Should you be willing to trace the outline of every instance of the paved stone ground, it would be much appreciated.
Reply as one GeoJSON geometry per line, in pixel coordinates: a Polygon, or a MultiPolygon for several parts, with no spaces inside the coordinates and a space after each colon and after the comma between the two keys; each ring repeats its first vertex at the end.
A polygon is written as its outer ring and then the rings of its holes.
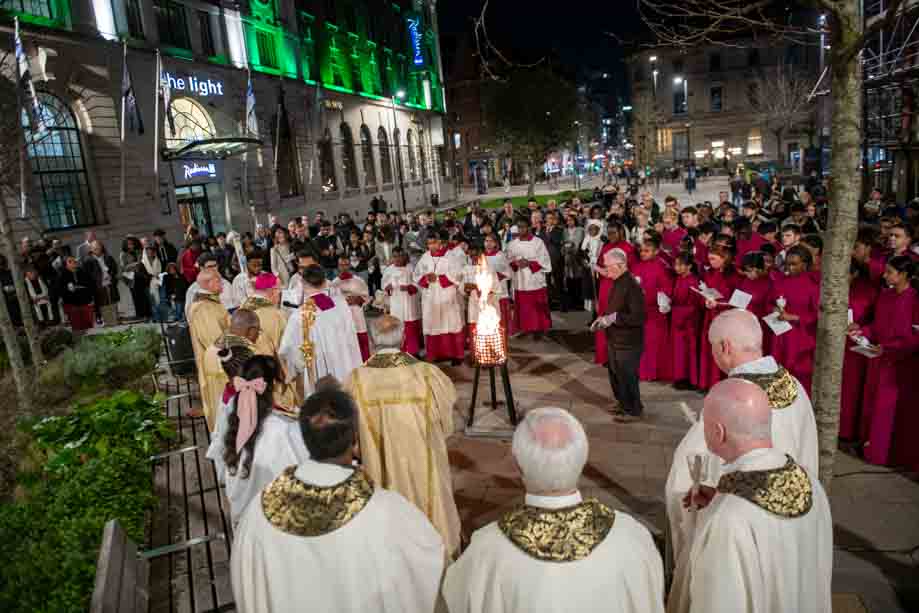
{"type": "MultiPolygon", "coordinates": [[[[643,423],[627,425],[614,424],[609,413],[611,394],[605,370],[592,363],[592,341],[586,329],[586,314],[554,315],[555,331],[546,340],[514,339],[510,341],[510,372],[518,413],[537,407],[556,406],[568,409],[584,423],[590,442],[589,460],[580,484],[583,492],[641,519],[657,538],[662,538],[666,517],[662,496],[674,449],[689,425],[680,403],[698,412],[703,396],[693,392],[680,392],[664,384],[642,383],[642,392],[647,416],[643,423]]],[[[918,610],[917,563],[915,547],[919,544],[919,483],[887,469],[868,465],[850,455],[841,454],[831,496],[835,527],[834,610],[885,612],[918,610]]],[[[465,436],[462,431],[471,396],[473,368],[465,366],[445,369],[457,384],[460,398],[456,413],[457,433],[449,440],[456,496],[465,535],[498,518],[505,511],[521,501],[523,488],[514,468],[508,439],[465,436]]],[[[488,426],[507,426],[501,388],[497,413],[482,407],[489,403],[488,377],[482,372],[476,422],[488,426]]]]}

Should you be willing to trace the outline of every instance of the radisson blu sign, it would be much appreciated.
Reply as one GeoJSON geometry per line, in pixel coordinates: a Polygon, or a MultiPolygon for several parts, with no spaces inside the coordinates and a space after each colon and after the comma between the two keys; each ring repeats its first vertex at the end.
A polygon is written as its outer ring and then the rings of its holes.
{"type": "Polygon", "coordinates": [[[222,160],[178,160],[173,162],[172,170],[175,186],[181,186],[220,182],[223,180],[222,166],[222,160]]]}
{"type": "Polygon", "coordinates": [[[414,67],[422,67],[424,64],[424,58],[422,44],[423,33],[421,27],[421,19],[420,16],[406,17],[412,52],[412,62],[414,67]]]}

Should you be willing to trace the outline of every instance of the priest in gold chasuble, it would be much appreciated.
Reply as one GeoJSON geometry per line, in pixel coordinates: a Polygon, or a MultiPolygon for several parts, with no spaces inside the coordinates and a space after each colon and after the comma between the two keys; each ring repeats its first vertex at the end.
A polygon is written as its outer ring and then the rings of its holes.
{"type": "Polygon", "coordinates": [[[198,274],[197,282],[200,288],[189,310],[188,319],[198,378],[203,412],[210,430],[215,430],[217,411],[226,382],[226,377],[219,365],[209,368],[205,362],[206,353],[229,327],[229,314],[220,301],[221,278],[216,270],[206,269],[198,274]]]}
{"type": "Polygon", "coordinates": [[[456,390],[451,380],[436,366],[420,361],[400,351],[405,327],[399,319],[385,314],[370,323],[370,334],[378,351],[361,367],[354,369],[343,385],[357,402],[361,415],[359,419],[362,463],[368,474],[378,486],[397,491],[418,507],[430,520],[443,538],[448,556],[456,556],[460,543],[460,520],[454,499],[446,440],[454,431],[453,408],[456,401],[456,390]]]}

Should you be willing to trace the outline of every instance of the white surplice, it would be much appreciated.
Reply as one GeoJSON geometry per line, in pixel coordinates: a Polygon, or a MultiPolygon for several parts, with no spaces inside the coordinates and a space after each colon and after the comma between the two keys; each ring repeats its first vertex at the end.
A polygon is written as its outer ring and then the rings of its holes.
{"type": "MultiPolygon", "coordinates": [[[[238,525],[231,560],[231,578],[237,610],[241,613],[284,613],[298,611],[346,613],[431,613],[434,609],[445,559],[443,540],[424,515],[401,495],[377,487],[364,507],[349,522],[335,530],[313,538],[285,533],[266,520],[259,498],[251,504],[238,525]]],[[[352,471],[343,467],[306,460],[297,469],[294,477],[308,484],[324,487],[337,485],[349,477],[352,471]]]]}
{"type": "Polygon", "coordinates": [[[304,372],[305,364],[301,349],[303,344],[303,331],[301,311],[297,310],[292,313],[288,320],[278,353],[279,357],[283,362],[289,383],[302,375],[304,398],[313,393],[315,382],[327,375],[335,377],[339,382],[344,381],[353,369],[363,364],[355,328],[349,307],[341,296],[325,289],[322,293],[330,297],[334,302],[334,306],[326,311],[316,308],[316,317],[310,332],[310,339],[314,345],[315,381],[311,382],[304,372]]]}
{"type": "MultiPolygon", "coordinates": [[[[480,309],[480,295],[478,287],[468,295],[467,302],[467,322],[471,324],[477,322],[480,309]]],[[[491,285],[492,289],[488,297],[487,302],[497,310],[499,307],[499,300],[497,292],[500,286],[497,274],[486,261],[487,272],[491,279],[491,285]]],[[[479,268],[474,265],[466,265],[464,268],[464,284],[476,285],[479,268]]],[[[497,311],[499,316],[501,311],[497,311]]]]}
{"type": "MultiPolygon", "coordinates": [[[[231,283],[222,277],[220,277],[222,288],[219,298],[222,305],[228,310],[238,308],[239,304],[236,303],[234,290],[231,283]]],[[[184,306],[185,312],[185,319],[188,320],[191,307],[197,295],[201,290],[196,280],[189,287],[186,293],[184,306]]]]}
{"type": "MultiPolygon", "coordinates": [[[[304,298],[304,285],[302,275],[296,274],[291,277],[286,293],[287,297],[281,299],[298,307],[302,305],[304,298]]],[[[323,289],[332,296],[340,296],[340,292],[329,284],[323,289]]],[[[285,307],[291,313],[295,310],[289,307],[285,307]]]]}
{"type": "Polygon", "coordinates": [[[495,291],[499,300],[508,297],[507,286],[507,282],[513,277],[513,272],[509,265],[506,255],[502,251],[498,251],[493,255],[486,255],[489,266],[499,277],[499,283],[495,291]]]}
{"type": "Polygon", "coordinates": [[[413,268],[410,264],[403,267],[392,265],[388,266],[383,272],[381,286],[385,289],[390,286],[393,290],[388,298],[390,314],[404,322],[416,321],[422,318],[421,305],[421,290],[415,283],[413,277],[413,268]],[[416,290],[414,294],[400,290],[400,286],[413,286],[416,290]]]}
{"type": "MultiPolygon", "coordinates": [[[[706,460],[707,473],[706,484],[716,485],[722,471],[720,460],[709,453],[704,438],[702,415],[699,420],[692,425],[674,452],[673,460],[665,487],[665,499],[670,529],[674,560],[679,564],[685,547],[690,541],[693,522],[690,512],[683,508],[682,499],[693,486],[689,472],[687,458],[694,454],[702,454],[706,460]]],[[[798,398],[788,407],[772,410],[772,437],[774,448],[790,455],[810,474],[818,474],[818,447],[816,423],[812,406],[804,387],[796,380],[798,398]]],[[[772,356],[765,356],[737,367],[730,372],[729,376],[748,374],[773,374],[780,368],[772,356]]]]}
{"type": "Polygon", "coordinates": [[[253,283],[254,279],[250,279],[248,272],[241,272],[233,280],[232,286],[234,301],[237,307],[242,305],[251,295],[254,295],[254,290],[253,283]]]}
{"type": "Polygon", "coordinates": [[[414,270],[414,280],[421,288],[421,280],[431,272],[439,277],[426,287],[422,289],[422,327],[425,335],[455,334],[462,331],[465,325],[463,313],[464,306],[459,293],[463,278],[463,270],[457,257],[446,254],[436,257],[428,251],[419,260],[414,270]],[[439,278],[443,274],[453,285],[445,288],[441,286],[439,278]]]}
{"type": "MultiPolygon", "coordinates": [[[[709,506],[701,511],[699,522],[686,565],[677,569],[672,592],[668,601],[668,613],[831,613],[831,580],[833,561],[833,529],[830,508],[826,495],[815,475],[807,471],[810,478],[812,490],[812,507],[803,517],[791,518],[776,515],[735,494],[717,494],[709,506]]],[[[783,466],[787,456],[777,449],[757,449],[740,457],[732,464],[723,466],[724,472],[769,470],[783,466]]]]}
{"type": "Polygon", "coordinates": [[[513,287],[515,291],[532,291],[547,287],[546,275],[552,271],[551,259],[544,242],[539,238],[531,235],[528,240],[516,239],[510,243],[507,249],[507,258],[510,263],[520,259],[525,259],[539,264],[541,269],[534,273],[529,266],[521,267],[512,273],[513,287]]]}
{"type": "MultiPolygon", "coordinates": [[[[241,470],[248,453],[244,450],[239,460],[239,464],[235,476],[227,469],[225,474],[226,486],[226,495],[230,505],[231,518],[237,522],[252,500],[256,498],[260,491],[289,466],[302,463],[311,456],[305,446],[298,421],[272,412],[263,422],[255,444],[253,461],[248,476],[243,479],[241,470]]],[[[235,402],[231,401],[228,410],[235,410],[235,402]]]]}
{"type": "MultiPolygon", "coordinates": [[[[663,572],[661,558],[647,529],[626,513],[616,510],[614,523],[603,541],[584,559],[568,562],[545,561],[532,557],[519,548],[503,533],[495,521],[474,532],[469,546],[459,559],[447,569],[443,587],[443,595],[451,613],[607,613],[663,613],[663,572]]],[[[569,507],[581,503],[581,495],[577,493],[569,496],[546,497],[527,495],[525,503],[529,506],[551,509],[569,507]]]]}
{"type": "Polygon", "coordinates": [[[361,305],[348,305],[351,312],[356,332],[359,333],[367,333],[367,327],[364,310],[369,300],[369,289],[366,283],[359,277],[352,274],[349,279],[341,279],[341,277],[337,277],[331,282],[332,287],[340,292],[345,298],[353,296],[361,298],[363,301],[361,305]]]}

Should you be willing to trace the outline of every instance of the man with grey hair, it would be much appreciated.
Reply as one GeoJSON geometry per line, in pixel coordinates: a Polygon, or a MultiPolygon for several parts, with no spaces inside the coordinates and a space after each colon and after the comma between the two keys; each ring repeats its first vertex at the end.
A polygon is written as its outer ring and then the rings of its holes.
{"type": "MultiPolygon", "coordinates": [[[[742,309],[734,309],[723,312],[713,320],[709,333],[709,339],[714,359],[721,370],[729,376],[745,379],[759,386],[766,394],[773,409],[771,436],[776,448],[790,455],[812,474],[816,475],[818,468],[818,447],[816,423],[812,406],[806,392],[800,383],[770,356],[762,356],[762,327],[754,314],[742,309]]],[[[674,558],[678,565],[685,545],[691,538],[692,523],[689,512],[682,506],[681,500],[692,485],[687,459],[700,454],[704,457],[709,483],[717,483],[720,467],[706,452],[702,422],[695,422],[676,449],[665,489],[665,493],[674,558]]]]}
{"type": "Polygon", "coordinates": [[[647,529],[626,513],[613,510],[594,499],[583,500],[577,484],[588,457],[588,440],[580,422],[560,407],[530,410],[514,432],[512,452],[526,489],[525,503],[474,533],[470,545],[457,562],[447,569],[442,592],[450,613],[598,612],[663,612],[663,563],[647,529]]]}
{"type": "Polygon", "coordinates": [[[368,327],[376,352],[364,365],[353,370],[344,382],[344,388],[356,400],[360,413],[359,423],[361,455],[364,469],[374,483],[403,495],[425,514],[443,538],[447,553],[452,559],[458,553],[460,544],[460,519],[454,499],[446,440],[454,431],[453,409],[457,395],[452,381],[435,365],[421,361],[400,350],[404,333],[404,323],[392,315],[384,315],[371,321],[368,327]]]}
{"type": "Polygon", "coordinates": [[[772,422],[776,414],[765,391],[753,382],[731,377],[715,385],[705,399],[703,411],[704,437],[707,448],[725,464],[717,488],[687,495],[684,503],[707,507],[700,519],[685,564],[678,566],[668,602],[668,612],[707,613],[717,611],[744,613],[810,612],[829,613],[832,605],[833,531],[829,502],[816,476],[797,463],[793,456],[773,447],[772,422]]]}

